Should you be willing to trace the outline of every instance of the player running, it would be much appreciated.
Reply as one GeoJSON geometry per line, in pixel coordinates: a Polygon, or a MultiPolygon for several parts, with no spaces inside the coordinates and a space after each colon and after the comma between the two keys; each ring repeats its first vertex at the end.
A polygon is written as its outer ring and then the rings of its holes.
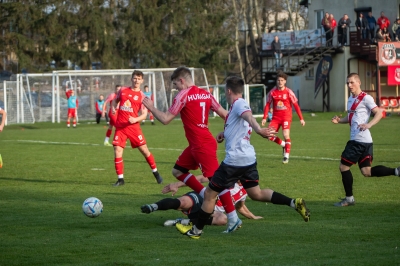
{"type": "MultiPolygon", "coordinates": [[[[214,209],[216,197],[222,190],[233,187],[239,180],[252,200],[290,206],[294,209],[301,215],[305,222],[309,222],[310,214],[302,198],[293,199],[270,189],[260,189],[259,182],[259,178],[254,147],[250,143],[250,137],[253,130],[258,134],[265,138],[272,136],[277,133],[271,128],[261,128],[253,116],[249,105],[242,97],[244,89],[244,82],[241,78],[235,77],[230,77],[226,80],[225,93],[227,103],[231,106],[225,122],[224,131],[219,133],[216,138],[219,143],[225,141],[225,146],[226,154],[225,158],[213,175],[205,191],[203,204],[199,212],[198,219],[194,226],[176,223],[176,228],[183,234],[195,239],[200,238],[202,232],[214,209]]],[[[232,230],[235,230],[242,225],[242,221],[238,217],[232,230]]]]}
{"type": "Polygon", "coordinates": [[[121,85],[116,85],[115,87],[115,91],[107,96],[107,97],[104,103],[102,113],[102,117],[105,117],[107,112],[107,103],[109,106],[108,116],[109,118],[109,126],[106,132],[106,136],[104,142],[104,146],[111,146],[113,145],[109,143],[109,139],[112,133],[112,128],[114,127],[115,121],[117,115],[117,111],[116,109],[116,114],[113,115],[112,112],[111,104],[114,99],[116,98],[117,94],[121,88],[121,85]]]}
{"type": "MultiPolygon", "coordinates": [[[[180,67],[175,70],[171,76],[171,80],[174,86],[179,92],[174,99],[172,104],[168,111],[164,113],[155,108],[150,98],[144,98],[143,103],[163,125],[168,124],[180,113],[181,118],[189,145],[178,158],[172,170],[172,174],[180,181],[184,183],[203,197],[205,188],[189,171],[200,168],[204,177],[211,178],[218,166],[217,153],[217,144],[215,139],[209,130],[208,125],[208,115],[211,110],[217,113],[222,119],[225,119],[227,112],[208,91],[195,86],[189,69],[185,67],[180,67]]],[[[225,189],[218,195],[223,203],[229,221],[226,232],[230,234],[232,226],[235,226],[235,222],[238,217],[230,196],[229,190],[225,189]]],[[[163,191],[174,191],[174,187],[166,186],[163,191]]]]}
{"type": "Polygon", "coordinates": [[[339,169],[341,174],[343,186],[345,191],[345,197],[341,201],[334,204],[334,206],[341,207],[351,206],[355,204],[355,200],[353,194],[353,177],[349,167],[357,163],[362,174],[366,177],[377,176],[375,177],[389,176],[391,175],[400,176],[400,167],[395,168],[391,168],[381,165],[371,167],[373,158],[373,143],[370,128],[379,122],[382,117],[382,110],[376,104],[373,98],[369,95],[361,90],[361,83],[359,75],[355,73],[350,73],[347,78],[347,85],[351,94],[347,103],[347,115],[342,118],[338,116],[333,117],[331,121],[335,124],[350,124],[350,139],[347,143],[345,148],[342,154],[339,169]],[[375,115],[369,122],[371,111],[375,115]]]}
{"type": "Polygon", "coordinates": [[[66,95],[68,102],[68,113],[67,124],[67,128],[70,128],[70,119],[73,118],[73,128],[76,128],[77,120],[76,122],[78,105],[78,100],[73,89],[66,91],[66,95]]]}
{"type": "Polygon", "coordinates": [[[261,124],[263,126],[265,125],[270,109],[272,106],[273,114],[272,121],[270,122],[269,127],[274,128],[278,132],[281,126],[284,138],[283,142],[279,137],[275,136],[267,138],[272,141],[283,147],[283,159],[282,163],[286,165],[289,161],[289,156],[291,148],[290,132],[290,128],[292,120],[292,105],[293,105],[300,120],[301,125],[304,126],[305,124],[300,107],[298,104],[298,100],[292,90],[286,87],[287,75],[280,70],[277,75],[277,86],[272,89],[269,93],[267,97],[267,101],[266,105],[264,109],[264,115],[261,124]]]}
{"type": "MultiPolygon", "coordinates": [[[[152,204],[148,204],[141,206],[141,211],[144,213],[149,213],[162,210],[170,210],[172,209],[180,211],[189,218],[183,219],[179,218],[174,220],[168,220],[164,222],[164,226],[175,226],[177,222],[186,225],[197,222],[197,216],[203,202],[203,198],[196,192],[192,191],[178,198],[166,198],[152,204]]],[[[262,219],[263,217],[254,215],[246,206],[245,202],[247,195],[246,191],[240,183],[236,183],[234,187],[230,191],[233,203],[237,211],[248,219],[262,219]]],[[[227,217],[224,212],[225,212],[222,202],[218,199],[212,216],[207,221],[206,225],[226,225],[227,221],[227,217]]],[[[201,182],[208,182],[207,178],[201,177],[205,180],[198,180],[201,182]]]]}
{"type": "Polygon", "coordinates": [[[140,89],[140,86],[143,82],[143,72],[136,70],[132,74],[131,79],[132,83],[132,87],[122,87],[119,91],[116,97],[112,102],[112,116],[116,115],[116,111],[118,108],[118,114],[114,125],[116,128],[113,142],[115,161],[115,167],[118,179],[114,186],[119,186],[124,185],[124,167],[123,158],[122,158],[127,139],[129,139],[132,148],[137,148],[145,158],[152,170],[153,174],[156,179],[158,184],[162,184],[163,180],[157,170],[155,159],[148,149],[144,136],[140,127],[140,123],[147,115],[147,109],[143,107],[142,100],[145,96],[140,89]]]}

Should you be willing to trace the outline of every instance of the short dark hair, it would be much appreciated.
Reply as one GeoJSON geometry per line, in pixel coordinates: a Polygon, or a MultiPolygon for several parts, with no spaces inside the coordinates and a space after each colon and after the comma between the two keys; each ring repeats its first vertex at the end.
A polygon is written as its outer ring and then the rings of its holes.
{"type": "Polygon", "coordinates": [[[114,88],[122,87],[122,86],[118,84],[114,86],[116,87],[114,88]]]}
{"type": "Polygon", "coordinates": [[[188,68],[184,66],[181,66],[174,70],[174,71],[171,76],[171,81],[172,81],[178,78],[182,78],[191,77],[191,72],[188,68]]]}
{"type": "Polygon", "coordinates": [[[243,93],[244,89],[245,82],[244,81],[242,78],[235,76],[231,76],[226,79],[226,88],[231,90],[234,94],[239,94],[243,93]]]}
{"type": "Polygon", "coordinates": [[[132,79],[134,76],[139,76],[143,78],[144,75],[142,71],[136,70],[134,70],[131,76],[132,79]]]}
{"type": "Polygon", "coordinates": [[[283,71],[279,71],[278,70],[276,79],[280,78],[284,78],[282,79],[287,80],[287,76],[288,78],[287,73],[286,75],[283,71]]]}
{"type": "Polygon", "coordinates": [[[148,85],[144,85],[144,88],[149,87],[148,85]]]}

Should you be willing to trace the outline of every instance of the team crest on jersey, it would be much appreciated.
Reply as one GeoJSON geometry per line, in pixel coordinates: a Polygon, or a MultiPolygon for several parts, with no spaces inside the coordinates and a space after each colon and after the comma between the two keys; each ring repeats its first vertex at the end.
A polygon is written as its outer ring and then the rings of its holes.
{"type": "Polygon", "coordinates": [[[132,109],[130,100],[127,100],[127,102],[126,100],[122,106],[120,106],[120,110],[124,111],[133,112],[133,107],[132,109]]]}
{"type": "Polygon", "coordinates": [[[285,108],[285,106],[283,102],[282,101],[278,101],[276,105],[276,108],[280,110],[286,109],[285,108]]]}
{"type": "Polygon", "coordinates": [[[286,99],[287,97],[287,95],[285,93],[283,96],[283,99],[286,99]]]}
{"type": "Polygon", "coordinates": [[[133,98],[136,102],[139,98],[136,94],[133,98]]]}

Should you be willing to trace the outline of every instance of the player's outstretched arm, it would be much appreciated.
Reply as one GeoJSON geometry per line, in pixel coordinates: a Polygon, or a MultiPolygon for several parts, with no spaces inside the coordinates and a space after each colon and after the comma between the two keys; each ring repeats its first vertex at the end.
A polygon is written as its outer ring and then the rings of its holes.
{"type": "Polygon", "coordinates": [[[145,107],[163,124],[166,125],[170,123],[175,117],[176,116],[172,114],[168,111],[164,113],[156,108],[155,107],[153,101],[149,100],[151,99],[147,97],[145,97],[142,102],[145,107]]]}
{"type": "Polygon", "coordinates": [[[244,216],[249,219],[261,219],[264,217],[254,215],[246,206],[244,201],[240,201],[236,203],[235,206],[236,211],[237,211],[244,216]]]}
{"type": "Polygon", "coordinates": [[[221,118],[225,120],[228,113],[227,109],[226,111],[221,105],[216,112],[221,118]]]}
{"type": "Polygon", "coordinates": [[[348,123],[348,117],[346,116],[343,118],[342,119],[342,114],[338,115],[340,116],[336,115],[331,119],[331,122],[335,124],[344,123],[348,123]]]}
{"type": "Polygon", "coordinates": [[[256,120],[253,116],[251,112],[246,112],[241,115],[241,116],[243,119],[247,121],[257,134],[258,134],[264,138],[272,137],[276,135],[277,133],[275,129],[273,128],[267,127],[269,128],[261,128],[259,124],[258,124],[256,120]]]}

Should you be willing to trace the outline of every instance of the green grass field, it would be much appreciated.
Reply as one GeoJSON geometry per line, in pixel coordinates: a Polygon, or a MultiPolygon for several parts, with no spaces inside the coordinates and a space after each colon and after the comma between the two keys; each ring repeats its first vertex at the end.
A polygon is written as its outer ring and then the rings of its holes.
{"type": "MultiPolygon", "coordinates": [[[[340,155],[349,137],[349,125],[335,125],[329,122],[334,113],[318,113],[313,117],[305,113],[306,127],[301,127],[296,117],[291,130],[292,150],[289,165],[282,165],[282,149],[253,133],[252,141],[257,153],[260,187],[269,187],[290,197],[304,197],[311,212],[311,220],[307,224],[292,208],[247,200],[246,204],[253,213],[265,217],[261,220],[248,220],[243,217],[243,228],[231,234],[221,234],[225,227],[206,227],[200,240],[193,240],[181,235],[174,227],[163,227],[163,221],[183,216],[180,212],[170,211],[141,214],[140,205],[154,202],[171,195],[161,195],[162,185],[157,184],[147,164],[138,151],[130,148],[125,149],[125,187],[113,187],[116,177],[114,168],[112,147],[102,146],[105,135],[105,124],[99,125],[82,122],[77,129],[67,129],[65,124],[38,123],[30,125],[18,125],[8,126],[0,134],[0,151],[4,164],[0,172],[0,265],[366,265],[400,265],[400,178],[395,176],[380,178],[366,178],[362,176],[357,166],[353,167],[355,207],[339,208],[332,206],[344,193],[338,168],[340,155]],[[102,215],[94,219],[86,217],[81,210],[82,202],[92,195],[102,200],[104,207],[102,215]]],[[[175,182],[171,170],[177,157],[187,144],[180,121],[174,121],[168,126],[146,124],[143,128],[149,147],[155,157],[159,171],[164,176],[164,184],[175,182]]],[[[381,164],[397,168],[400,164],[400,116],[394,115],[383,120],[372,129],[374,144],[375,165],[381,164]]],[[[210,121],[211,131],[216,135],[223,127],[223,121],[217,118],[210,121]]],[[[220,159],[224,159],[224,147],[220,144],[218,154],[220,159]]],[[[176,196],[184,194],[189,188],[182,188],[176,196]]]]}

